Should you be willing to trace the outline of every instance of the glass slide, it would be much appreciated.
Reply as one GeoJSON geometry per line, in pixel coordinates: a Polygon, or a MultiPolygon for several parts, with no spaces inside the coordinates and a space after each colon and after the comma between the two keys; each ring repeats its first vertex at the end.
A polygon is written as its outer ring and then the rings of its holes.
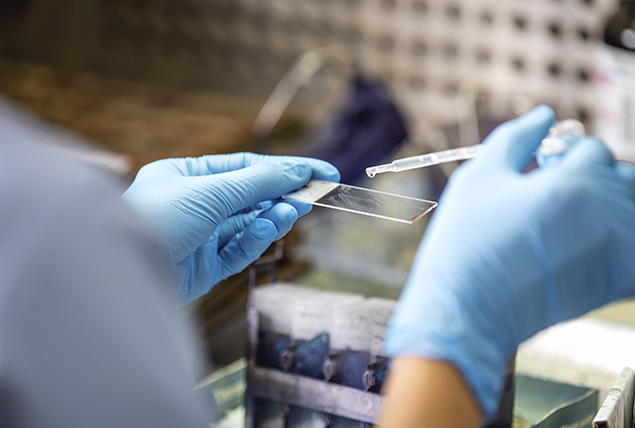
{"type": "Polygon", "coordinates": [[[316,180],[311,180],[308,184],[297,190],[284,195],[283,198],[325,207],[409,224],[413,224],[437,206],[436,202],[392,194],[338,183],[316,180]]]}

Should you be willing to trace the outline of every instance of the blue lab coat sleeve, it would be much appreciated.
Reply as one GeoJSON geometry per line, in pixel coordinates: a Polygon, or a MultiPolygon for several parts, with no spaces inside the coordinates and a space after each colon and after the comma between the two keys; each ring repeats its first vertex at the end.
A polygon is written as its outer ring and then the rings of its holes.
{"type": "Polygon", "coordinates": [[[201,375],[201,367],[191,329],[177,306],[175,289],[164,269],[164,254],[154,235],[119,199],[121,189],[104,173],[73,159],[43,142],[53,137],[40,125],[15,115],[0,102],[0,426],[18,427],[207,427],[210,419],[204,401],[192,389],[201,375]]]}

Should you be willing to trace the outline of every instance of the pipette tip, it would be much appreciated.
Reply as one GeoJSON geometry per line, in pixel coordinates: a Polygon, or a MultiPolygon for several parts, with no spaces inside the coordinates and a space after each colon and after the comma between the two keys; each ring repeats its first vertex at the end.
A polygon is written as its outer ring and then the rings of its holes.
{"type": "Polygon", "coordinates": [[[379,173],[387,172],[390,171],[394,171],[396,170],[396,166],[394,164],[390,163],[391,164],[384,164],[366,168],[365,172],[369,178],[373,178],[379,173]]]}

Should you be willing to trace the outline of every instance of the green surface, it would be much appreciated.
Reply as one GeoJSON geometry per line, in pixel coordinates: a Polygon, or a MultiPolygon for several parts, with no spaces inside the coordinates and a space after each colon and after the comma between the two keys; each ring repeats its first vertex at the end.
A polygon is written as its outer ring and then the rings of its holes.
{"type": "Polygon", "coordinates": [[[198,389],[209,389],[212,393],[218,407],[223,414],[226,414],[233,410],[238,408],[243,405],[246,386],[246,367],[247,363],[245,359],[241,359],[229,365],[216,371],[209,376],[198,385],[198,389]]]}
{"type": "Polygon", "coordinates": [[[516,391],[514,415],[515,419],[514,428],[519,428],[532,426],[538,428],[551,428],[572,427],[581,428],[590,427],[592,419],[598,408],[598,394],[597,390],[556,382],[523,376],[516,376],[516,391]]]}

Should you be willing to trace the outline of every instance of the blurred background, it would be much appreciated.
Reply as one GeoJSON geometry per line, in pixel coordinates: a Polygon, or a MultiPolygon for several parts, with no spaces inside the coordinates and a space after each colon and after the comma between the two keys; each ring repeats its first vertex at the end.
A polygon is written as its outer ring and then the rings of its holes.
{"type": "MultiPolygon", "coordinates": [[[[596,88],[594,77],[596,50],[602,42],[606,18],[617,11],[618,0],[0,0],[0,94],[54,124],[61,125],[72,138],[91,142],[87,157],[113,170],[124,184],[130,182],[140,165],[166,157],[250,151],[275,154],[305,154],[332,161],[342,170],[343,182],[436,201],[456,163],[370,179],[363,174],[366,167],[400,157],[478,143],[497,123],[516,116],[541,102],[555,107],[560,119],[577,118],[593,131],[596,88]]],[[[278,263],[278,278],[320,288],[350,291],[370,296],[396,298],[406,279],[412,258],[427,224],[427,218],[411,226],[315,208],[284,241],[284,256],[278,263]]],[[[247,272],[224,282],[193,305],[195,321],[209,345],[210,359],[223,366],[242,356],[247,272]]],[[[634,324],[629,316],[611,314],[605,317],[634,324]]]]}
{"type": "MultiPolygon", "coordinates": [[[[256,106],[264,101],[296,58],[304,52],[326,46],[342,50],[330,66],[341,69],[355,64],[366,77],[382,79],[389,87],[414,128],[441,120],[452,121],[456,115],[455,98],[461,84],[478,85],[480,98],[495,113],[504,114],[513,96],[522,93],[539,102],[550,103],[563,116],[589,120],[592,110],[593,43],[601,36],[605,18],[614,12],[619,1],[613,0],[475,0],[153,0],[3,0],[16,5],[28,4],[28,11],[21,19],[4,25],[0,49],[5,57],[140,79],[191,88],[202,88],[248,97],[256,106]]],[[[25,80],[36,79],[43,70],[18,73],[25,80]]],[[[3,74],[11,72],[9,64],[3,64],[3,74]]]]}

